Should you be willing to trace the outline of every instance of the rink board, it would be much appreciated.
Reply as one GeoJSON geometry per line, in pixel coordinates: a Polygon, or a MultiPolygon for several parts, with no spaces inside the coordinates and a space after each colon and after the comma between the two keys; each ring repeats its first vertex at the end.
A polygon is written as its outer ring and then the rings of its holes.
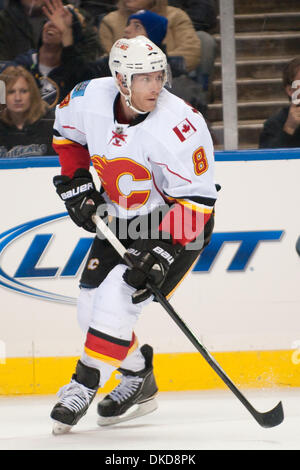
{"type": "MultiPolygon", "coordinates": [[[[216,223],[212,241],[190,274],[171,299],[171,303],[200,340],[213,354],[231,378],[244,387],[268,387],[276,385],[300,386],[300,294],[299,289],[300,259],[294,247],[300,234],[299,212],[300,202],[299,190],[300,151],[294,149],[286,151],[262,151],[216,152],[216,182],[222,186],[216,208],[216,223]]],[[[59,171],[57,157],[0,160],[1,201],[0,240],[0,293],[1,297],[0,330],[0,394],[19,393],[51,393],[70,379],[76,359],[80,356],[84,339],[76,320],[76,300],[78,293],[78,282],[92,238],[90,234],[81,230],[72,224],[54,190],[52,179],[59,171]]],[[[159,305],[153,304],[145,309],[135,330],[141,344],[147,342],[154,346],[156,375],[161,390],[190,390],[222,387],[222,383],[183,334],[159,305]]]]}

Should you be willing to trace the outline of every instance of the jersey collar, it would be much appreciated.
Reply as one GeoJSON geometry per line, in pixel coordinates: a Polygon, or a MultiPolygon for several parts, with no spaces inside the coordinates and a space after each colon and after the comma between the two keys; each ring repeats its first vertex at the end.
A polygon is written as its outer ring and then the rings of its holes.
{"type": "Polygon", "coordinates": [[[114,121],[120,124],[129,124],[130,127],[134,126],[144,121],[150,113],[144,114],[140,114],[134,119],[130,122],[126,122],[120,112],[120,105],[119,107],[120,99],[120,93],[118,93],[115,98],[113,105],[114,121]]]}

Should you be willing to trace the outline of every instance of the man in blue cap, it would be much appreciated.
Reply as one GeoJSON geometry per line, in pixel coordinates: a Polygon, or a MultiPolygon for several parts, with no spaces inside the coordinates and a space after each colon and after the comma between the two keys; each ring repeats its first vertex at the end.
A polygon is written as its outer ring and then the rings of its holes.
{"type": "Polygon", "coordinates": [[[167,32],[168,20],[164,17],[153,12],[148,10],[141,10],[133,14],[129,17],[127,26],[124,32],[124,36],[128,39],[135,37],[138,35],[143,35],[147,37],[159,47],[161,47],[161,44],[167,32]]]}

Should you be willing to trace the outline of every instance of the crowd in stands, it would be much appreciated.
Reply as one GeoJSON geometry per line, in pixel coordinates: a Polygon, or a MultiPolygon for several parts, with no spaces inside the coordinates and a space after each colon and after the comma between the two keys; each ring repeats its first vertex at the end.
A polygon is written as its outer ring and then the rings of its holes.
{"type": "MultiPolygon", "coordinates": [[[[111,47],[116,40],[122,37],[130,38],[141,34],[147,36],[165,51],[172,74],[172,92],[187,101],[206,116],[208,104],[213,100],[212,83],[217,50],[216,40],[213,35],[217,25],[217,0],[16,0],[0,0],[0,79],[6,83],[6,106],[0,105],[0,156],[36,155],[37,148],[41,148],[41,155],[54,155],[50,142],[52,133],[51,124],[54,119],[55,106],[80,82],[100,77],[109,76],[108,57],[111,47]],[[37,102],[37,89],[40,101],[39,112],[31,114],[20,106],[18,112],[9,106],[19,95],[19,84],[27,82],[30,106],[37,102]],[[38,124],[43,131],[38,135],[34,129],[38,124]]],[[[292,82],[300,79],[300,59],[296,59],[284,70],[283,85],[291,104],[265,122],[258,145],[262,148],[299,146],[300,132],[300,107],[292,103],[293,90],[292,82]]]]}

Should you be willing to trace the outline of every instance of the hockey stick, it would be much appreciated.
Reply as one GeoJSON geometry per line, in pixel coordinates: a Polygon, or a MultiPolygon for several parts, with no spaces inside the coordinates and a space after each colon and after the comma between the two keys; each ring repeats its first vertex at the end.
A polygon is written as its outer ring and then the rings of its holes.
{"type": "Polygon", "coordinates": [[[300,256],[300,235],[296,243],[296,250],[299,256],[300,256]]]}
{"type": "MultiPolygon", "coordinates": [[[[168,301],[156,287],[148,283],[146,287],[150,289],[157,300],[196,348],[217,374],[235,395],[251,414],[260,425],[265,428],[270,428],[278,425],[283,421],[284,417],[282,404],[280,401],[272,410],[265,412],[261,412],[257,411],[239,390],[208,351],[198,340],[177,313],[168,301]]],[[[92,218],[96,226],[99,230],[111,244],[124,260],[129,267],[132,267],[132,263],[125,248],[114,234],[100,217],[95,214],[92,218]]]]}

